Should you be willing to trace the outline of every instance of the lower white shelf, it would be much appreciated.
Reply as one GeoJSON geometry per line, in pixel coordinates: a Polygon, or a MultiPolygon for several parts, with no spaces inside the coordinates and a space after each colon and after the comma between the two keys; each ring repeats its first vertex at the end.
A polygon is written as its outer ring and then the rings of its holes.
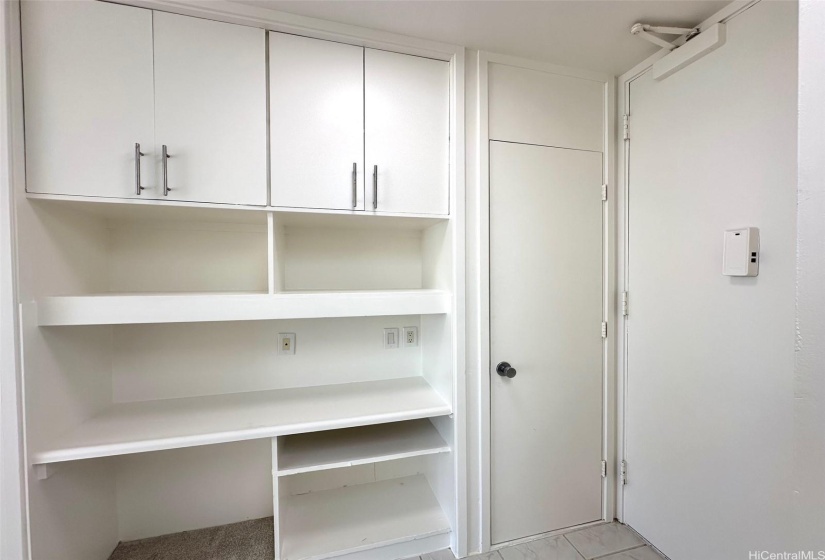
{"type": "Polygon", "coordinates": [[[289,497],[285,499],[281,545],[281,560],[321,560],[441,536],[431,551],[448,546],[451,529],[447,518],[438,503],[425,477],[418,475],[408,477],[289,497]]]}
{"type": "Polygon", "coordinates": [[[395,379],[322,386],[115,404],[61,437],[49,448],[32,453],[31,464],[42,464],[263,438],[440,416],[451,414],[451,408],[427,382],[422,376],[395,379]]]}
{"type": "Polygon", "coordinates": [[[426,419],[396,422],[352,428],[294,435],[284,437],[278,453],[278,476],[283,476],[407,458],[425,455],[448,452],[450,448],[430,421],[426,419]]]}

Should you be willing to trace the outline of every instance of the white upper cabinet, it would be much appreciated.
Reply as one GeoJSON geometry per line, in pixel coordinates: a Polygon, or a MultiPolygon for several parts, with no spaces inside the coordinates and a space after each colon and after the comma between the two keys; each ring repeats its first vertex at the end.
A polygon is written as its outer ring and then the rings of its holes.
{"type": "Polygon", "coordinates": [[[363,119],[363,48],[350,45],[272,32],[269,37],[270,71],[271,196],[273,206],[351,210],[364,210],[363,119]]]}
{"type": "Polygon", "coordinates": [[[234,204],[265,205],[267,196],[266,159],[266,87],[265,32],[259,29],[154,11],[155,117],[155,150],[160,196],[167,199],[234,204]],[[169,156],[166,160],[168,193],[164,196],[162,148],[165,144],[169,156]]]}
{"type": "Polygon", "coordinates": [[[136,142],[146,155],[141,162],[142,197],[157,196],[150,158],[154,150],[153,105],[152,11],[103,2],[21,2],[22,38],[24,85],[27,191],[38,193],[54,193],[103,197],[136,197],[136,142]]]}
{"type": "Polygon", "coordinates": [[[449,66],[447,62],[365,48],[365,155],[367,170],[367,209],[378,212],[436,214],[449,214],[449,66]]]}

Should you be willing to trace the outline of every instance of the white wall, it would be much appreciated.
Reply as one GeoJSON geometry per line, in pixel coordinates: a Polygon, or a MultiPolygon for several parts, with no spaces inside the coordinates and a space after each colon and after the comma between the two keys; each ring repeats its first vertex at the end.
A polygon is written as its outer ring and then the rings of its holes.
{"type": "Polygon", "coordinates": [[[793,551],[791,536],[796,185],[797,16],[795,3],[763,1],[727,22],[727,44],[661,82],[643,74],[630,85],[629,196],[629,293],[626,441],[628,483],[624,488],[624,520],[674,560],[731,560],[748,558],[748,551],[793,551]],[[757,278],[730,278],[721,275],[723,230],[752,225],[761,230],[761,266],[757,278]]]}
{"type": "Polygon", "coordinates": [[[7,110],[11,102],[8,85],[11,60],[5,45],[13,41],[10,35],[17,20],[12,12],[11,3],[3,2],[0,6],[0,43],[3,47],[0,53],[0,155],[0,248],[0,557],[14,559],[22,558],[24,553],[25,530],[22,479],[22,444],[18,429],[22,424],[18,378],[20,369],[17,345],[18,337],[16,310],[17,295],[16,291],[13,180],[10,152],[12,124],[7,110]]]}
{"type": "Polygon", "coordinates": [[[800,3],[799,24],[799,130],[798,160],[799,170],[797,220],[797,284],[796,289],[797,327],[795,377],[795,504],[794,513],[795,545],[802,550],[825,550],[825,436],[825,133],[825,3],[814,0],[805,0],[800,3]]]}

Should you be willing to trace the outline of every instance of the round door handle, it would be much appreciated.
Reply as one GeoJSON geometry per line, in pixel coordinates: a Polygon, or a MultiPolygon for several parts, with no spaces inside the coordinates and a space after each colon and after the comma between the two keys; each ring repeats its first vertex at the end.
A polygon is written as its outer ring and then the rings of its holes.
{"type": "Polygon", "coordinates": [[[517,370],[511,366],[508,362],[500,362],[496,368],[496,372],[501,376],[509,378],[513,378],[517,375],[517,370]]]}

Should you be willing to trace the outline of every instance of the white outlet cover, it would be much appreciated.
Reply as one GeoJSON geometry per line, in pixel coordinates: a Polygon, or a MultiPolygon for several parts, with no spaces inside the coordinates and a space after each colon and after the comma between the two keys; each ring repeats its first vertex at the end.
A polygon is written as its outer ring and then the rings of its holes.
{"type": "Polygon", "coordinates": [[[402,335],[402,342],[404,347],[417,347],[419,343],[418,340],[418,328],[413,326],[414,327],[404,327],[402,335]]]}
{"type": "Polygon", "coordinates": [[[295,353],[296,337],[295,333],[278,333],[278,354],[283,355],[294,355],[295,353]]]}
{"type": "Polygon", "coordinates": [[[395,349],[399,347],[400,337],[399,328],[384,328],[384,349],[395,349]]]}

